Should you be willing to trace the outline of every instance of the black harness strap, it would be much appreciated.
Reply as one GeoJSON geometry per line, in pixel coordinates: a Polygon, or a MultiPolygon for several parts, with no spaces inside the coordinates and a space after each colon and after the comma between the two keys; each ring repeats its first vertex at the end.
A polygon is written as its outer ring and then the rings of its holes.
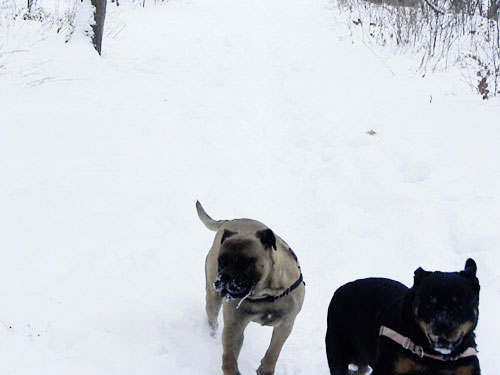
{"type": "MultiPolygon", "coordinates": [[[[301,283],[305,284],[302,273],[301,272],[298,280],[297,280],[288,288],[281,294],[277,296],[270,296],[258,299],[253,299],[249,298],[246,300],[253,303],[257,303],[264,302],[270,303],[274,302],[280,298],[286,296],[291,292],[300,286],[301,283]]],[[[289,248],[289,250],[296,262],[298,262],[298,258],[297,257],[291,248],[289,248]]],[[[297,265],[299,269],[300,271],[300,266],[298,265],[297,265]]]]}

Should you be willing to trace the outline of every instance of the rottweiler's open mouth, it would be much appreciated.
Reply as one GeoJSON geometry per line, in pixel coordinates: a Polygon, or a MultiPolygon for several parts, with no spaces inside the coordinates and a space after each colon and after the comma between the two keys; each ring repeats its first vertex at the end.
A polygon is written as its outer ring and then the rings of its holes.
{"type": "Polygon", "coordinates": [[[461,332],[460,336],[454,341],[449,340],[449,338],[441,336],[437,336],[432,334],[427,334],[428,340],[432,349],[444,355],[448,355],[452,353],[452,351],[458,347],[461,343],[464,337],[464,332],[461,332]]]}

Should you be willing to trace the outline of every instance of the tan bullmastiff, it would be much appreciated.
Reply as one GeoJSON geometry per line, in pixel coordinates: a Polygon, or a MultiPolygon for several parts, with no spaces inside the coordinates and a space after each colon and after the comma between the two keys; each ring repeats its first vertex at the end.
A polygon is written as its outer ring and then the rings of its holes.
{"type": "Polygon", "coordinates": [[[224,323],[222,338],[223,347],[222,368],[224,375],[239,375],[237,360],[242,346],[246,326],[251,322],[274,327],[270,344],[257,371],[258,375],[273,375],[280,352],[293,327],[295,319],[302,306],[305,293],[305,286],[297,258],[286,242],[265,225],[257,221],[248,219],[213,220],[205,211],[198,201],[196,206],[199,217],[208,229],[217,232],[212,246],[207,256],[205,265],[206,277],[206,311],[212,335],[217,331],[217,318],[222,304],[224,323]]]}

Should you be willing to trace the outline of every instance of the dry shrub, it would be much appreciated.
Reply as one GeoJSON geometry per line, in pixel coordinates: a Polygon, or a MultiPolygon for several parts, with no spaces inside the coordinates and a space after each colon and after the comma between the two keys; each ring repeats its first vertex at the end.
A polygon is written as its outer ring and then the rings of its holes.
{"type": "Polygon", "coordinates": [[[333,0],[343,13],[347,13],[352,21],[349,25],[353,39],[360,35],[364,42],[385,46],[393,46],[398,50],[417,56],[420,63],[417,69],[425,75],[427,71],[444,70],[459,63],[467,80],[484,99],[499,94],[500,67],[500,35],[498,15],[500,0],[489,0],[488,4],[480,0],[352,0],[333,0]]]}

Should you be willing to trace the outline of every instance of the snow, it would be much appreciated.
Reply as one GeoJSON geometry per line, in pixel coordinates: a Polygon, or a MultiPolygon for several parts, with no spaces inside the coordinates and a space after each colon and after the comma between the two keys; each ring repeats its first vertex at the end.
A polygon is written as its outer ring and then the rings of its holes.
{"type": "Polygon", "coordinates": [[[94,15],[95,11],[95,7],[91,4],[91,0],[81,0],[80,4],[76,3],[80,6],[76,10],[74,24],[74,32],[72,36],[73,43],[77,40],[83,39],[86,43],[94,36],[91,26],[95,25],[94,15]]]}
{"type": "MultiPolygon", "coordinates": [[[[499,100],[483,101],[462,81],[456,71],[417,77],[407,69],[411,58],[398,55],[387,61],[365,46],[346,39],[345,21],[326,0],[173,0],[160,6],[137,7],[123,2],[118,8],[109,3],[102,59],[79,37],[64,43],[66,37],[36,22],[18,20],[0,35],[0,367],[2,374],[192,374],[221,373],[221,342],[210,337],[204,311],[204,259],[214,236],[198,220],[194,204],[198,198],[214,219],[249,217],[265,222],[291,245],[299,258],[307,285],[305,303],[278,362],[276,374],[328,374],[324,345],[327,306],[334,290],[344,283],[361,277],[380,276],[392,278],[410,285],[415,268],[449,271],[462,270],[468,256],[476,259],[481,287],[480,322],[477,332],[483,374],[498,374],[500,259],[498,252],[500,212],[499,100]]],[[[271,329],[252,325],[247,329],[239,367],[243,374],[254,373],[269,343],[271,329]]]]}

